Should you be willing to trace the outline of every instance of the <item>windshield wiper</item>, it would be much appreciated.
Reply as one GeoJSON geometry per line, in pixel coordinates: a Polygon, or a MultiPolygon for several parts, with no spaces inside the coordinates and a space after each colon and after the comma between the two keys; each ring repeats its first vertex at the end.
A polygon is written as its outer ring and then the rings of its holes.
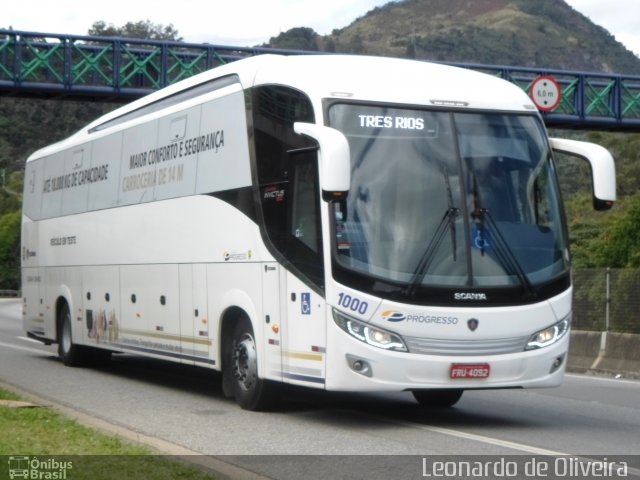
{"type": "Polygon", "coordinates": [[[453,206],[453,198],[451,186],[448,172],[446,168],[447,167],[443,167],[443,174],[445,178],[446,182],[447,191],[448,207],[449,226],[451,235],[452,253],[454,263],[457,259],[457,251],[456,234],[455,217],[459,214],[459,210],[453,206]]]}
{"type": "Polygon", "coordinates": [[[448,207],[443,216],[431,240],[416,267],[412,276],[404,290],[404,294],[407,298],[413,295],[418,284],[421,283],[431,264],[437,250],[445,236],[448,227],[452,235],[451,236],[453,262],[457,260],[456,252],[457,248],[455,220],[461,211],[453,205],[453,199],[449,177],[445,166],[443,168],[443,175],[446,181],[447,191],[448,207]]]}
{"type": "Polygon", "coordinates": [[[473,174],[473,191],[474,209],[471,213],[471,217],[478,225],[481,236],[480,241],[481,256],[485,254],[485,222],[488,227],[488,231],[493,235],[494,242],[493,242],[495,254],[500,262],[511,275],[515,275],[529,297],[535,296],[534,290],[528,278],[493,218],[488,209],[482,207],[477,182],[477,178],[475,172],[473,174]]]}

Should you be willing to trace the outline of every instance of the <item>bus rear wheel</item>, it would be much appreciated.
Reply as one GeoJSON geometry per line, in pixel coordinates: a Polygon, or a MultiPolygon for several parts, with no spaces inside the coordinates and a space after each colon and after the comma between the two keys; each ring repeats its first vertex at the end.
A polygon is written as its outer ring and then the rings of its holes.
{"type": "Polygon", "coordinates": [[[225,372],[231,383],[232,393],[240,407],[246,410],[265,410],[272,406],[275,399],[275,385],[268,381],[260,378],[258,374],[258,365],[257,348],[253,331],[249,319],[243,316],[239,320],[233,330],[230,357],[225,372]]]}
{"type": "Polygon", "coordinates": [[[463,393],[463,389],[436,389],[432,390],[417,390],[412,392],[414,397],[418,402],[422,406],[430,408],[448,408],[456,404],[460,399],[463,393]]]}
{"type": "Polygon", "coordinates": [[[87,352],[85,348],[73,343],[71,321],[71,317],[68,305],[66,303],[61,307],[59,319],[60,318],[58,341],[58,354],[64,365],[69,366],[79,366],[85,363],[87,359],[87,352]]]}

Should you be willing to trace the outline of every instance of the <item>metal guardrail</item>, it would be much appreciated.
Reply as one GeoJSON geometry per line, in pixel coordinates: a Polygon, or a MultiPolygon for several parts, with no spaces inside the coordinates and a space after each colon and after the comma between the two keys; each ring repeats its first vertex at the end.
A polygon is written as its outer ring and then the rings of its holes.
{"type": "Polygon", "coordinates": [[[640,279],[640,269],[634,268],[611,269],[607,268],[594,268],[592,269],[574,269],[573,274],[574,286],[573,313],[572,326],[578,330],[595,331],[608,331],[640,334],[640,318],[637,314],[640,310],[640,298],[637,294],[637,286],[640,279]]]}
{"type": "Polygon", "coordinates": [[[21,297],[21,291],[17,290],[0,290],[0,298],[14,298],[21,297]]]}
{"type": "MultiPolygon", "coordinates": [[[[193,75],[232,61],[249,56],[270,53],[293,55],[323,53],[280,49],[256,48],[106,37],[97,37],[7,30],[0,30],[0,95],[27,96],[76,99],[89,97],[102,100],[126,100],[136,98],[193,75]]],[[[561,102],[553,112],[542,113],[548,126],[603,129],[640,132],[640,76],[636,76],[489,65],[447,63],[494,75],[514,83],[528,93],[534,80],[541,75],[551,75],[561,87],[561,102]]]]}

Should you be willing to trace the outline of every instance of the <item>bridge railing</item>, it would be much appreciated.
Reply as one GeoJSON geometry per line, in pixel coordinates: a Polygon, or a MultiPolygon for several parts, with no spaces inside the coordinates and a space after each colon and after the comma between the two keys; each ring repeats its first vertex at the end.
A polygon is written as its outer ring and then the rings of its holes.
{"type": "Polygon", "coordinates": [[[640,131],[640,76],[634,76],[603,73],[576,72],[560,70],[480,65],[470,64],[461,66],[497,76],[517,85],[529,93],[534,80],[542,75],[552,76],[561,87],[561,100],[558,106],[551,112],[543,114],[547,123],[552,126],[576,126],[582,128],[599,128],[626,129],[640,131]]]}
{"type": "MultiPolygon", "coordinates": [[[[316,52],[262,48],[255,48],[107,37],[96,37],[4,30],[0,30],[0,94],[28,96],[72,98],[86,97],[118,99],[136,98],[193,75],[240,58],[267,53],[296,54],[316,52]]],[[[605,128],[615,130],[640,131],[640,76],[633,76],[502,66],[448,63],[501,77],[519,86],[528,93],[534,80],[541,75],[549,75],[555,78],[561,88],[561,102],[553,112],[543,114],[549,126],[588,128],[605,128]]]]}
{"type": "MultiPolygon", "coordinates": [[[[98,37],[0,30],[0,88],[18,93],[52,96],[101,96],[138,97],[193,75],[243,57],[274,52],[273,49],[255,48],[120,38],[116,37],[98,37]]],[[[300,54],[300,51],[278,50],[278,53],[300,54]]]]}

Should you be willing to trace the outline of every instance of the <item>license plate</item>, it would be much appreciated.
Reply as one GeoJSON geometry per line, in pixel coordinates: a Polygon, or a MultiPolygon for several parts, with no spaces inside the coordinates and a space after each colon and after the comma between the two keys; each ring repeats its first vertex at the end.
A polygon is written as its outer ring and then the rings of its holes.
{"type": "Polygon", "coordinates": [[[490,373],[490,365],[486,363],[480,364],[452,364],[450,370],[450,379],[484,379],[489,377],[490,373]]]}

